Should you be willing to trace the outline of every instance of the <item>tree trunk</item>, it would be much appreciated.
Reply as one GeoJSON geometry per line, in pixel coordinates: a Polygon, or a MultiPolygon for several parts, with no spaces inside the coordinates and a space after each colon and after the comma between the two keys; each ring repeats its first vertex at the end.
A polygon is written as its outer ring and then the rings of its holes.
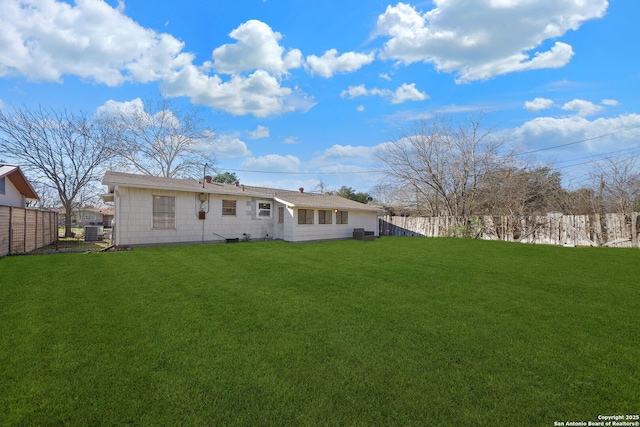
{"type": "Polygon", "coordinates": [[[72,205],[71,203],[67,203],[64,207],[65,207],[65,238],[71,238],[75,237],[74,233],[72,231],[72,205]]]}

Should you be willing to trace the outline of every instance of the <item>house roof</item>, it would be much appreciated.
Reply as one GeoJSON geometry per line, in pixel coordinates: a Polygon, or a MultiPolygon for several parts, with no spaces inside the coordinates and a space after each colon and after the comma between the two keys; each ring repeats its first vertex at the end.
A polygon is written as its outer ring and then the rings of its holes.
{"type": "Polygon", "coordinates": [[[292,207],[371,211],[382,211],[379,208],[364,204],[338,196],[252,186],[217,183],[213,182],[209,183],[193,180],[158,177],[108,171],[101,182],[109,188],[109,193],[113,193],[115,186],[152,189],[158,189],[226,195],[246,196],[250,197],[272,199],[292,207]]]}
{"type": "Polygon", "coordinates": [[[0,179],[5,177],[9,179],[20,193],[28,199],[40,200],[34,189],[29,182],[18,166],[12,165],[8,165],[0,164],[0,179]]]}

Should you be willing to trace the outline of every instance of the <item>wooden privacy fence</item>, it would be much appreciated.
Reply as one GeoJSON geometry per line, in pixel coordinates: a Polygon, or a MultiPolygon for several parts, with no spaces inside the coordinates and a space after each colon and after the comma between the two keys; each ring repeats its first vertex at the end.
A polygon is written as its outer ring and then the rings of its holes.
{"type": "Polygon", "coordinates": [[[380,219],[380,235],[399,236],[451,237],[463,237],[540,244],[586,246],[639,247],[640,228],[640,213],[635,212],[631,214],[576,215],[549,214],[540,216],[517,217],[511,216],[473,216],[465,218],[447,217],[417,217],[385,216],[380,219]]]}
{"type": "Polygon", "coordinates": [[[58,212],[33,209],[25,209],[14,207],[4,206],[0,206],[0,257],[8,255],[26,253],[55,242],[58,237],[58,212]]]}

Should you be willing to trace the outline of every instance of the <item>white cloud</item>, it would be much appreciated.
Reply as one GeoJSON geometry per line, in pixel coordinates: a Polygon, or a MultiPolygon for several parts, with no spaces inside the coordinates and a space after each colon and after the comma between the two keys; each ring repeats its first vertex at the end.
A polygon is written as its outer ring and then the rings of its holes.
{"type": "Polygon", "coordinates": [[[416,101],[427,100],[430,97],[425,93],[421,92],[415,87],[415,83],[409,84],[404,83],[394,92],[388,89],[381,89],[377,88],[367,89],[364,84],[356,86],[349,86],[348,89],[342,91],[339,95],[343,98],[353,99],[362,96],[379,96],[384,98],[391,99],[392,104],[399,104],[409,100],[416,101]]]}
{"type": "Polygon", "coordinates": [[[582,117],[586,117],[597,113],[603,110],[604,107],[595,104],[589,101],[579,99],[575,99],[571,101],[564,104],[561,108],[567,111],[575,111],[578,115],[582,117]]]}
{"type": "Polygon", "coordinates": [[[139,97],[129,101],[120,102],[112,100],[109,100],[102,105],[96,109],[96,114],[101,117],[112,117],[122,112],[129,114],[140,114],[144,112],[144,105],[143,101],[139,97]]]}
{"type": "Polygon", "coordinates": [[[516,138],[527,142],[528,147],[547,147],[579,141],[588,140],[580,144],[571,145],[565,149],[575,152],[585,148],[590,151],[602,150],[607,151],[633,146],[637,146],[637,142],[640,137],[640,114],[628,114],[610,118],[598,118],[594,120],[590,120],[584,117],[577,116],[561,118],[545,117],[540,117],[525,123],[514,130],[513,134],[516,138]]]}
{"type": "Polygon", "coordinates": [[[380,55],[381,59],[391,59],[407,64],[418,62],[433,63],[438,71],[457,72],[457,82],[487,79],[495,76],[518,71],[545,68],[557,68],[566,65],[573,55],[572,46],[558,41],[547,51],[536,51],[544,46],[546,41],[557,39],[570,30],[577,30],[583,22],[604,16],[608,6],[608,0],[559,1],[555,0],[526,0],[516,1],[496,0],[471,3],[465,0],[435,0],[435,8],[425,13],[421,13],[409,4],[399,3],[395,6],[390,6],[378,17],[376,35],[388,38],[380,55]]]}
{"type": "Polygon", "coordinates": [[[241,140],[236,136],[228,134],[217,134],[210,142],[210,147],[212,148],[216,158],[225,159],[246,157],[251,155],[251,151],[248,150],[246,143],[241,140]]]}
{"type": "Polygon", "coordinates": [[[370,64],[375,58],[375,53],[365,54],[353,52],[348,52],[338,56],[338,51],[335,49],[328,50],[320,57],[313,55],[307,56],[306,61],[311,70],[312,74],[316,74],[326,78],[330,78],[336,73],[347,73],[355,71],[366,65],[370,64]]]}
{"type": "Polygon", "coordinates": [[[367,90],[364,84],[356,86],[349,86],[348,89],[342,91],[339,95],[343,98],[347,98],[352,99],[360,96],[364,96],[371,95],[371,91],[367,90]]]}
{"type": "Polygon", "coordinates": [[[402,103],[406,101],[422,101],[427,99],[430,97],[425,93],[421,92],[415,87],[415,83],[409,84],[403,83],[402,86],[398,87],[393,95],[392,100],[392,104],[398,104],[402,103]]]}
{"type": "Polygon", "coordinates": [[[147,82],[160,80],[169,72],[191,62],[194,55],[181,52],[185,44],[168,34],[161,34],[143,27],[125,15],[123,3],[114,9],[105,2],[97,0],[77,1],[75,5],[53,0],[33,0],[27,1],[5,0],[0,3],[0,16],[4,17],[0,30],[0,76],[23,76],[30,80],[61,82],[64,75],[72,75],[111,86],[116,86],[128,81],[147,82]]]}
{"type": "Polygon", "coordinates": [[[603,105],[610,106],[614,107],[619,105],[619,103],[617,100],[609,99],[603,99],[601,102],[603,105]]]}
{"type": "Polygon", "coordinates": [[[221,46],[213,52],[213,62],[206,62],[201,66],[194,65],[194,54],[183,52],[184,43],[170,35],[144,28],[124,14],[124,3],[120,1],[115,9],[101,0],[81,0],[72,5],[65,2],[53,0],[0,0],[0,16],[4,17],[0,29],[0,76],[23,76],[30,80],[62,82],[63,76],[72,75],[98,83],[115,86],[128,82],[159,82],[164,95],[171,97],[187,96],[196,104],[222,110],[234,115],[254,114],[258,118],[295,111],[307,111],[315,104],[301,91],[283,86],[280,78],[288,74],[288,70],[302,66],[302,53],[296,49],[286,51],[278,42],[282,36],[260,21],[248,21],[231,32],[230,36],[239,42],[221,46]],[[232,75],[226,78],[210,73],[213,66],[220,73],[232,75]]]}
{"type": "Polygon", "coordinates": [[[315,154],[313,159],[309,162],[309,166],[321,168],[327,172],[329,168],[336,167],[369,167],[374,158],[377,147],[364,146],[342,145],[336,144],[320,152],[315,154]]]}
{"type": "Polygon", "coordinates": [[[382,73],[378,76],[382,79],[389,81],[391,81],[391,76],[390,78],[389,74],[386,73],[382,73]]]}
{"type": "Polygon", "coordinates": [[[328,158],[332,159],[341,158],[341,159],[354,158],[358,159],[367,158],[371,155],[372,151],[372,147],[362,146],[357,146],[347,145],[345,146],[336,144],[328,148],[323,152],[322,157],[326,159],[328,158]]]}
{"type": "Polygon", "coordinates": [[[365,107],[362,105],[360,105],[355,109],[359,112],[363,112],[365,111],[365,107]]]}
{"type": "Polygon", "coordinates": [[[299,171],[301,162],[297,157],[290,155],[283,156],[276,154],[270,154],[259,157],[252,157],[244,160],[242,164],[243,168],[259,171],[295,172],[299,171]]]}
{"type": "Polygon", "coordinates": [[[386,143],[375,146],[351,145],[342,145],[336,144],[320,152],[314,154],[314,156],[310,161],[306,163],[307,167],[318,170],[326,175],[321,175],[324,182],[327,187],[337,189],[344,185],[365,190],[374,186],[380,177],[374,172],[373,167],[377,162],[376,154],[381,147],[386,145],[386,143]]]}
{"type": "Polygon", "coordinates": [[[299,143],[297,139],[295,137],[291,136],[288,137],[287,137],[283,140],[283,144],[292,145],[298,144],[299,143]]]}
{"type": "Polygon", "coordinates": [[[258,125],[256,129],[252,131],[247,132],[250,139],[259,139],[266,138],[270,136],[270,133],[269,128],[261,125],[258,125]]]}
{"type": "Polygon", "coordinates": [[[524,108],[531,112],[537,112],[546,109],[548,109],[554,106],[554,100],[538,97],[531,101],[526,101],[524,104],[524,108]]]}
{"type": "Polygon", "coordinates": [[[209,75],[191,64],[169,76],[161,85],[164,94],[172,97],[185,96],[190,97],[193,103],[223,110],[233,115],[241,115],[252,114],[257,117],[265,117],[299,110],[306,111],[315,105],[304,94],[286,87],[282,87],[278,79],[263,70],[258,70],[246,77],[235,75],[225,82],[219,75],[209,75]]]}
{"type": "Polygon", "coordinates": [[[291,49],[285,55],[285,50],[279,43],[282,37],[280,33],[274,31],[266,24],[257,20],[249,20],[232,31],[228,36],[238,42],[234,44],[226,44],[214,49],[212,56],[214,60],[213,65],[217,72],[227,74],[238,74],[258,70],[264,70],[278,76],[286,75],[290,69],[302,67],[302,53],[297,49],[291,49]]]}
{"type": "Polygon", "coordinates": [[[233,115],[242,115],[251,114],[257,117],[264,117],[296,111],[307,111],[316,104],[297,88],[289,88],[282,85],[281,76],[288,74],[288,70],[301,66],[301,53],[294,49],[285,54],[278,42],[282,36],[260,21],[252,20],[241,25],[230,33],[231,38],[237,39],[239,43],[223,45],[213,51],[214,64],[207,62],[201,67],[189,64],[167,76],[161,85],[163,92],[168,96],[189,96],[193,103],[223,110],[233,115]],[[208,71],[212,68],[221,73],[232,75],[228,78],[223,78],[216,74],[210,75],[208,71]]]}
{"type": "Polygon", "coordinates": [[[152,126],[162,121],[171,121],[174,126],[180,126],[178,119],[171,110],[158,111],[153,115],[148,113],[143,102],[139,97],[132,100],[120,102],[112,100],[109,100],[96,109],[96,116],[108,118],[118,118],[123,114],[129,116],[136,116],[136,120],[140,120],[148,126],[152,126]]]}

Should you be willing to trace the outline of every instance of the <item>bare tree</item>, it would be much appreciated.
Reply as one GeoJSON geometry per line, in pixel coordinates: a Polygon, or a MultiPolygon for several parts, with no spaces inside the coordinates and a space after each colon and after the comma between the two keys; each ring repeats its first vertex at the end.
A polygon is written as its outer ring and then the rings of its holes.
{"type": "Polygon", "coordinates": [[[583,215],[596,214],[601,212],[600,205],[596,192],[593,188],[583,187],[575,190],[567,191],[561,201],[562,205],[562,211],[567,214],[578,215],[583,215]]]}
{"type": "Polygon", "coordinates": [[[34,182],[32,184],[39,198],[37,201],[33,201],[30,206],[34,206],[43,209],[60,207],[60,199],[56,190],[46,185],[40,181],[34,182]]]}
{"type": "Polygon", "coordinates": [[[418,208],[424,213],[431,215],[465,216],[474,212],[476,201],[476,193],[484,176],[490,171],[500,168],[508,161],[498,153],[507,141],[503,138],[498,138],[492,129],[482,130],[481,125],[482,114],[470,116],[465,120],[455,124],[448,117],[438,116],[432,119],[416,122],[410,131],[404,132],[396,141],[389,143],[378,153],[378,157],[385,167],[385,172],[397,185],[408,186],[415,192],[418,208]]]}
{"type": "Polygon", "coordinates": [[[600,197],[605,210],[629,214],[636,208],[640,201],[640,163],[637,155],[626,155],[608,159],[597,166],[598,169],[596,173],[600,182],[600,197]]]}
{"type": "Polygon", "coordinates": [[[561,177],[560,173],[547,166],[537,167],[517,167],[504,167],[487,171],[482,178],[476,196],[476,213],[523,216],[536,213],[543,214],[564,209],[562,202],[566,193],[561,184],[561,177]]]}
{"type": "Polygon", "coordinates": [[[149,102],[145,105],[138,99],[125,105],[111,104],[111,108],[100,110],[100,116],[110,120],[113,128],[117,130],[118,140],[114,147],[125,168],[132,168],[138,172],[148,175],[168,177],[200,177],[204,165],[212,165],[216,162],[209,146],[213,139],[213,132],[202,129],[200,117],[195,109],[181,110],[165,97],[155,102],[149,102]]]}
{"type": "Polygon", "coordinates": [[[109,126],[100,121],[82,114],[75,114],[65,110],[45,109],[41,107],[34,109],[25,107],[14,109],[12,113],[6,113],[0,109],[0,154],[18,163],[37,178],[41,184],[55,190],[65,211],[66,236],[71,237],[71,213],[79,198],[83,197],[89,185],[97,181],[103,172],[103,167],[113,154],[110,148],[112,137],[109,126]]]}

